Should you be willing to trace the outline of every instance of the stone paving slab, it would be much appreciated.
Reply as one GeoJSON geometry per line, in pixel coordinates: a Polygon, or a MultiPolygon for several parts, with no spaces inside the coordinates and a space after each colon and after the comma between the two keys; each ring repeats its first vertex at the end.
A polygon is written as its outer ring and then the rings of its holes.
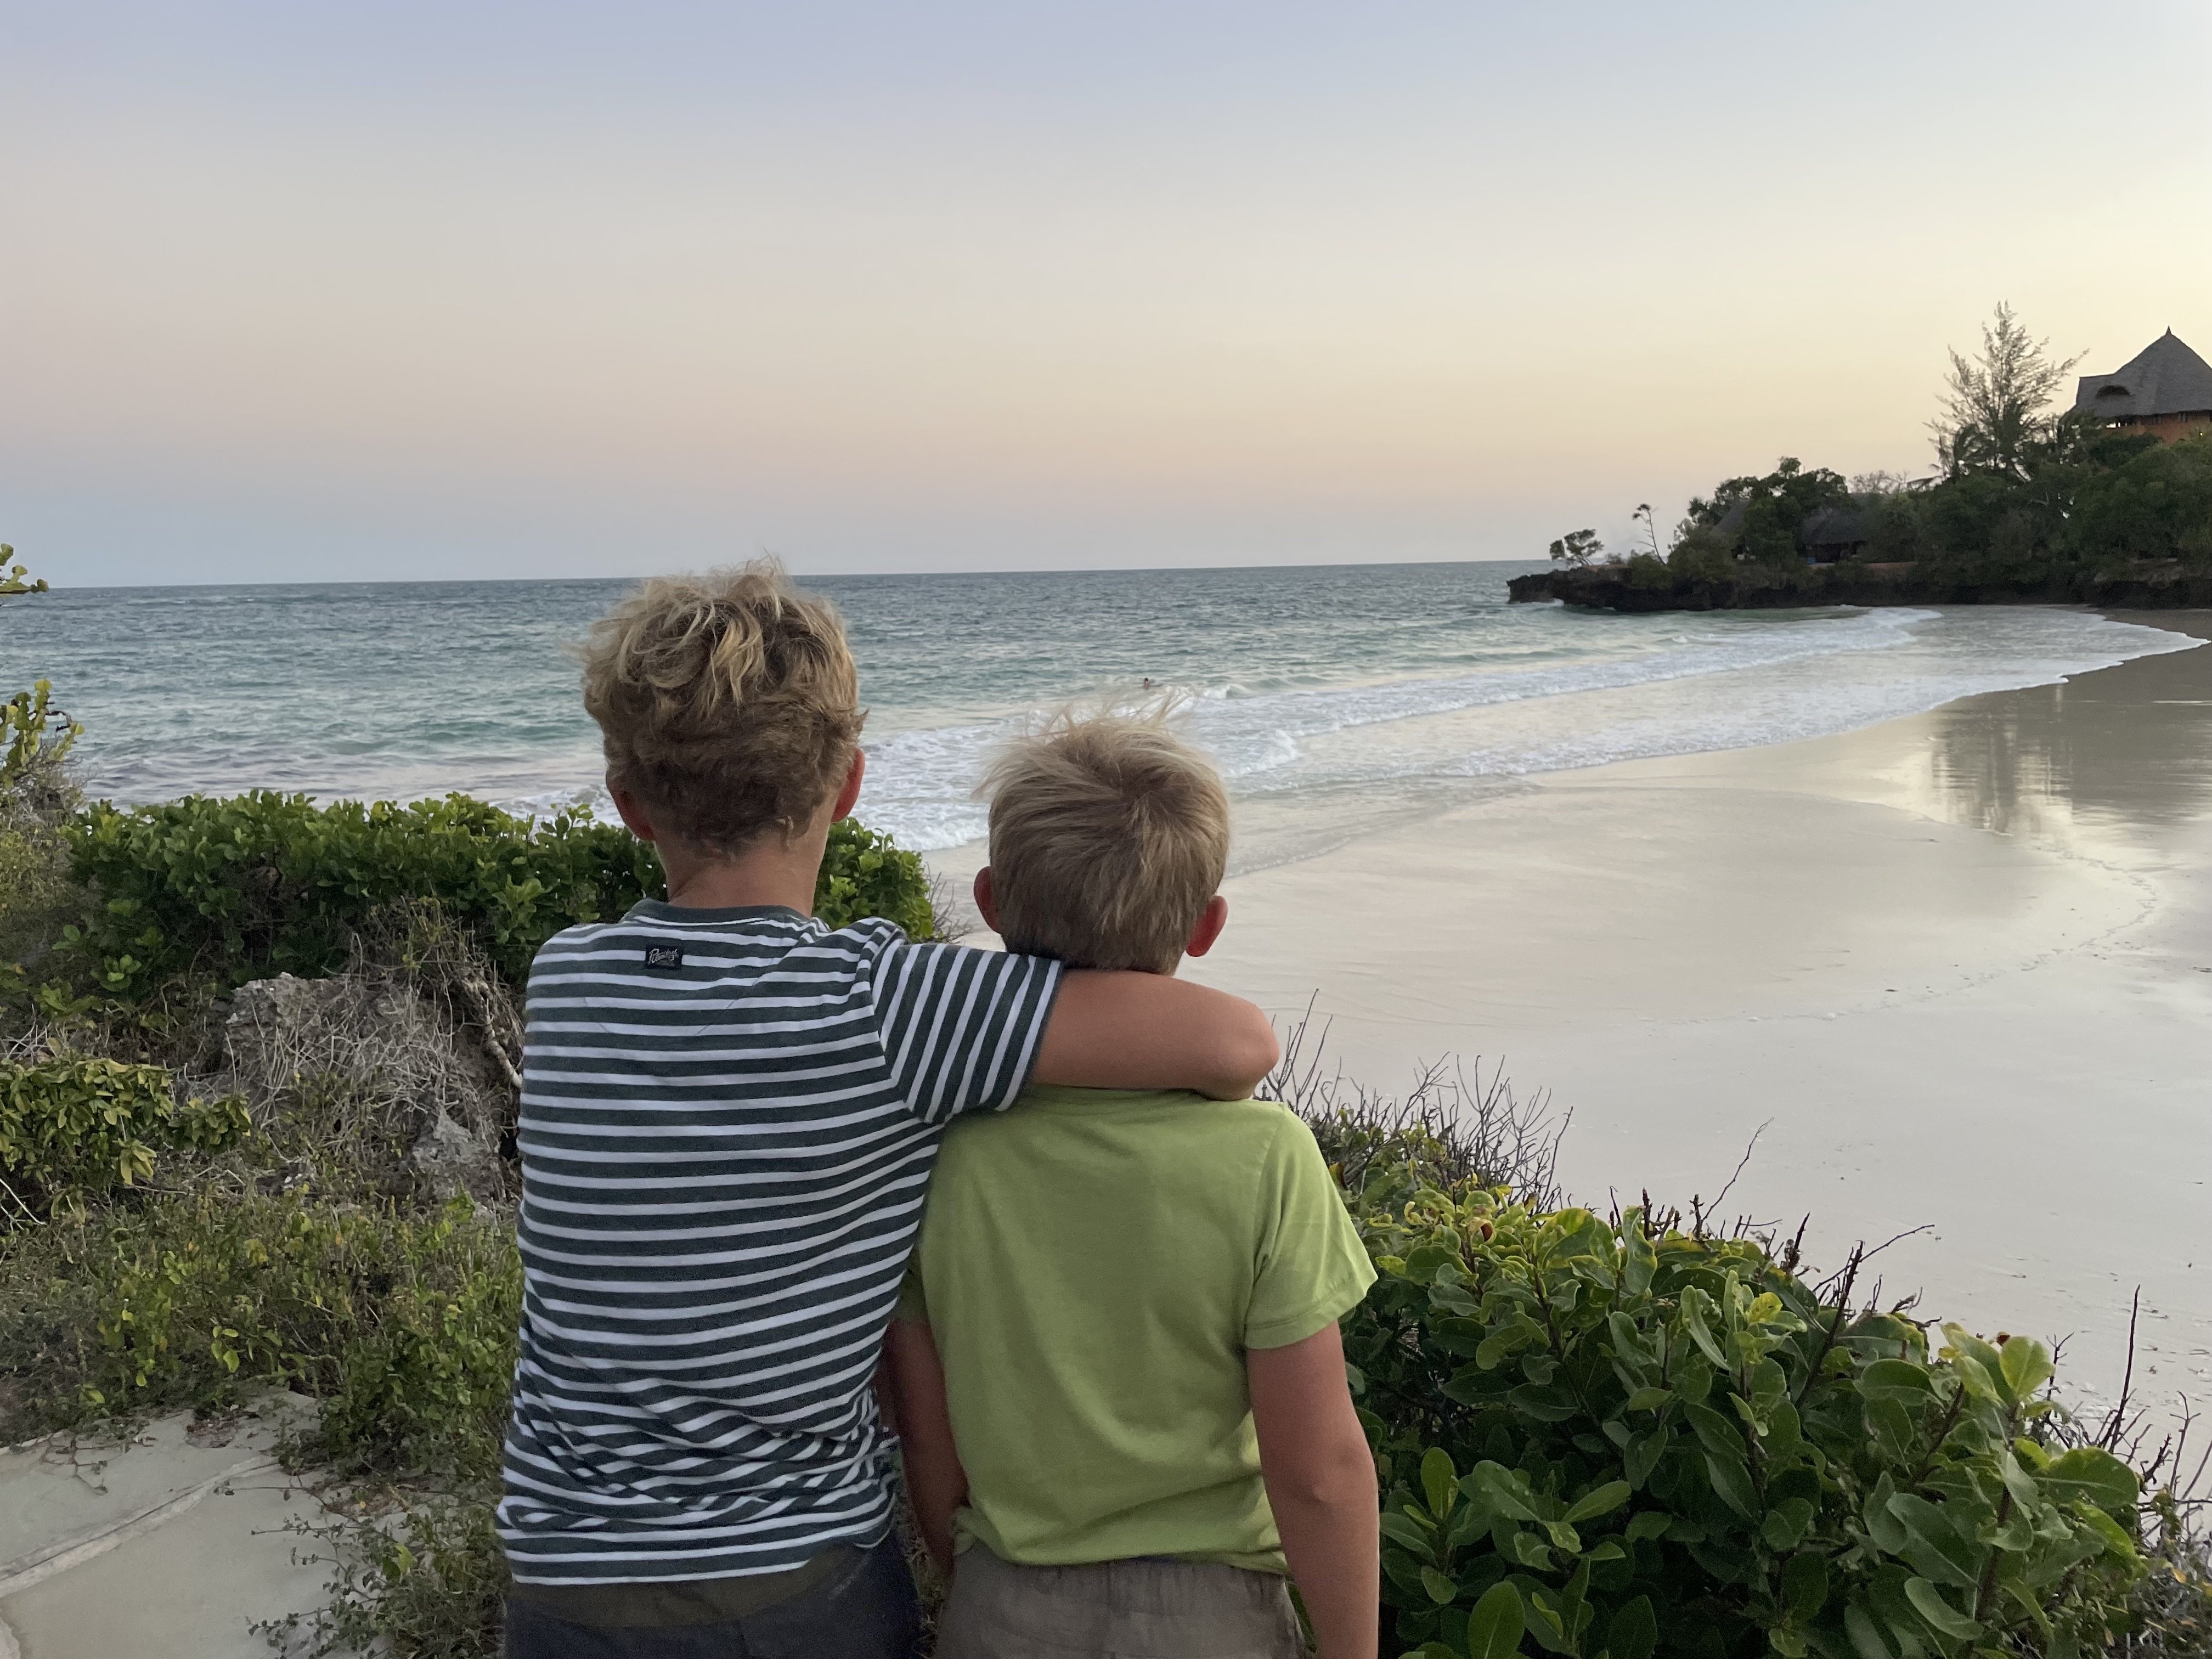
{"type": "Polygon", "coordinates": [[[209,1425],[181,1413],[143,1425],[131,1432],[62,1436],[0,1453],[0,1659],[270,1659],[273,1650],[249,1626],[320,1605],[328,1566],[294,1561],[313,1551],[285,1523],[319,1515],[318,1500],[277,1467],[276,1449],[281,1435],[311,1420],[312,1402],[275,1394],[231,1420],[209,1425]]]}

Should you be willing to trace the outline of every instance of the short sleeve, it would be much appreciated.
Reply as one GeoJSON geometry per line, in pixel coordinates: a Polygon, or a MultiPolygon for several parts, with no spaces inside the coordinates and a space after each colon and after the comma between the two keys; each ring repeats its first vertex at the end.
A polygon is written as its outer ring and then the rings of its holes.
{"type": "Polygon", "coordinates": [[[940,1124],[969,1111],[1001,1109],[1012,1104],[1030,1077],[1060,983],[1060,964],[1048,958],[940,944],[912,944],[893,930],[883,939],[872,968],[871,985],[877,1029],[896,1091],[923,1121],[940,1124]]]}
{"type": "Polygon", "coordinates": [[[1261,1182],[1256,1271],[1243,1334],[1247,1349],[1282,1347],[1304,1340],[1343,1316],[1361,1302],[1376,1276],[1353,1222],[1310,1129],[1286,1113],[1286,1121],[1270,1146],[1261,1182]]]}

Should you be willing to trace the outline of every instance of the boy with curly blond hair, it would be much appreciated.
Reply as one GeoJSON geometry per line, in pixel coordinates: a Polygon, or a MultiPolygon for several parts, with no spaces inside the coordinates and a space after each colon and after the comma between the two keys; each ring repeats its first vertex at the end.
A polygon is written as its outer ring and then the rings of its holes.
{"type": "Polygon", "coordinates": [[[872,1386],[942,1132],[957,1118],[1003,1109],[1031,1082],[1246,1094],[1277,1056],[1267,1020],[1249,1003],[1148,973],[1069,970],[1051,957],[915,942],[880,920],[833,930],[808,915],[830,824],[852,811],[865,778],[857,673],[835,611],[761,563],[730,573],[648,581],[596,627],[585,656],[585,704],[604,733],[608,786],[624,823],[659,850],[668,890],[615,921],[567,929],[541,951],[531,975],[520,1132],[524,1310],[499,1525],[512,1575],[506,1641],[512,1659],[687,1659],[708,1654],[884,1659],[909,1651],[918,1626],[913,1589],[892,1532],[894,1454],[872,1386]]]}

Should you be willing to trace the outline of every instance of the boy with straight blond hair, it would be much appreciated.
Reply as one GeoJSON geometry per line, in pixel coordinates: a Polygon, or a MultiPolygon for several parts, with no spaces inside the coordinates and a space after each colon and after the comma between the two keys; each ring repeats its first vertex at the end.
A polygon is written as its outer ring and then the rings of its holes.
{"type": "MultiPolygon", "coordinates": [[[[1273,1102],[1198,1105],[1184,1094],[1033,1085],[1005,1118],[956,1125],[943,1147],[891,1340],[892,1371],[909,1489],[927,1545],[952,1579],[939,1629],[938,1659],[1288,1659],[1306,1652],[1284,1577],[1295,1577],[1324,1659],[1374,1659],[1379,1622],[1376,1472],[1349,1394],[1337,1321],[1362,1299],[1375,1274],[1310,1130],[1273,1102]]],[[[1218,778],[1156,717],[1063,718],[1005,751],[990,775],[990,863],[976,880],[977,902],[1013,951],[1170,978],[1183,956],[1204,954],[1224,926],[1229,812],[1218,778]]]]}
{"type": "Polygon", "coordinates": [[[505,1644],[512,1659],[894,1658],[912,1650],[919,1622],[912,1585],[890,1531],[895,1455],[872,1387],[940,1135],[952,1120],[1009,1106],[1029,1081],[1245,1094],[1276,1059],[1273,1030],[1249,1003],[1143,973],[1066,971],[1053,958],[913,942],[884,921],[831,930],[809,915],[830,823],[851,811],[864,780],[857,674],[836,612],[767,566],[647,583],[598,625],[585,653],[584,701],[604,735],[609,788],[625,823],[659,848],[669,892],[612,922],[567,929],[543,948],[531,973],[520,1134],[524,1307],[499,1526],[511,1573],[505,1644]]]}

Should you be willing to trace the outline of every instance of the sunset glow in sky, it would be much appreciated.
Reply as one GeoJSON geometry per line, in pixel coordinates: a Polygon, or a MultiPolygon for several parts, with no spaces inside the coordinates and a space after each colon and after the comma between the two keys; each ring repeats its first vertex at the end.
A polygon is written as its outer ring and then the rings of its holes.
{"type": "Polygon", "coordinates": [[[775,550],[803,571],[1521,557],[1584,523],[1619,537],[1639,500],[1671,522],[1688,493],[1790,453],[1840,471],[1922,471],[1946,344],[1966,344],[2000,298],[2087,370],[2114,368],[2168,325],[2212,355],[2212,9],[2198,3],[1540,5],[1055,4],[112,4],[0,7],[0,536],[58,582],[617,574],[775,550]]]}

